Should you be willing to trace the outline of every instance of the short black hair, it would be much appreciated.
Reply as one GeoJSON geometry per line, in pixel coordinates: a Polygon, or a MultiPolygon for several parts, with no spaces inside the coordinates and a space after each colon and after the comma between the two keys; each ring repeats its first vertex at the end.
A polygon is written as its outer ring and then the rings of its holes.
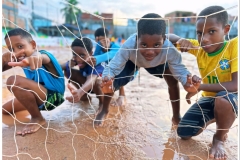
{"type": "Polygon", "coordinates": [[[147,34],[151,35],[156,34],[160,35],[165,36],[166,30],[166,24],[165,20],[159,18],[162,18],[160,15],[154,13],[150,13],[145,15],[141,18],[157,18],[159,19],[140,19],[138,22],[138,36],[140,37],[142,35],[147,34]]]}
{"type": "MultiPolygon", "coordinates": [[[[198,16],[206,16],[211,15],[209,18],[216,18],[218,22],[222,23],[224,27],[227,23],[228,25],[228,14],[227,12],[223,7],[219,6],[210,6],[206,8],[200,12],[198,16]],[[215,12],[219,12],[220,13],[218,13],[215,12]],[[217,13],[216,14],[215,14],[213,13],[217,13]],[[213,15],[212,15],[210,14],[214,14],[213,15]]],[[[206,17],[198,17],[197,20],[205,18],[206,17]]]]}
{"type": "Polygon", "coordinates": [[[95,38],[100,36],[104,36],[105,38],[105,33],[107,38],[109,35],[109,31],[105,28],[98,28],[95,32],[94,34],[95,38]],[[104,30],[105,30],[105,31],[104,32],[104,30]]]}
{"type": "Polygon", "coordinates": [[[20,28],[16,28],[14,29],[13,29],[7,32],[7,34],[6,34],[4,39],[6,40],[8,37],[15,36],[21,36],[21,38],[28,39],[26,40],[32,41],[33,39],[31,35],[31,34],[24,30],[20,28]]]}
{"type": "Polygon", "coordinates": [[[71,45],[71,47],[76,47],[74,46],[85,48],[86,46],[86,49],[89,53],[92,52],[93,46],[92,42],[89,38],[85,37],[81,38],[82,37],[79,37],[75,39],[74,40],[71,45]]]}

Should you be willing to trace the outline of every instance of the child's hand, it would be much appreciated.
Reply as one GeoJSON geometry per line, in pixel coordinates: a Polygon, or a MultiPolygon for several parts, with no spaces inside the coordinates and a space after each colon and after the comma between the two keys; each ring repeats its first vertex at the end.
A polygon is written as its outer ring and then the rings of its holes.
{"type": "Polygon", "coordinates": [[[188,92],[186,96],[186,100],[188,104],[191,104],[191,99],[190,101],[191,97],[192,97],[198,93],[199,92],[188,92]]]}
{"type": "Polygon", "coordinates": [[[107,93],[113,93],[114,92],[113,85],[113,78],[105,77],[102,79],[101,87],[104,94],[107,93]]]}
{"type": "Polygon", "coordinates": [[[191,42],[189,40],[182,38],[180,39],[175,43],[180,45],[180,51],[182,52],[186,52],[190,50],[191,49],[199,49],[199,47],[195,46],[193,46],[191,42]]]}
{"type": "Polygon", "coordinates": [[[93,56],[89,56],[88,58],[87,56],[86,62],[90,64],[92,66],[96,66],[96,58],[93,56]]]}
{"type": "Polygon", "coordinates": [[[75,58],[71,59],[70,64],[70,68],[71,68],[77,65],[77,63],[75,59],[73,59],[75,58]]]}
{"type": "Polygon", "coordinates": [[[65,98],[70,102],[73,103],[79,102],[81,98],[79,92],[78,94],[78,90],[74,87],[69,84],[68,83],[68,88],[70,91],[72,95],[73,96],[69,96],[65,98]]]}
{"type": "Polygon", "coordinates": [[[190,75],[187,76],[187,81],[185,85],[184,84],[184,88],[187,92],[194,93],[198,92],[199,87],[200,87],[201,80],[202,79],[195,75],[193,77],[190,75]]]}
{"type": "Polygon", "coordinates": [[[190,90],[186,89],[188,92],[186,96],[186,100],[188,104],[191,104],[191,100],[190,99],[200,91],[199,86],[200,88],[201,78],[199,78],[199,77],[195,75],[191,78],[191,75],[188,75],[188,82],[186,83],[191,83],[190,81],[192,81],[192,85],[192,86],[190,90]]]}
{"type": "Polygon", "coordinates": [[[12,52],[7,52],[2,55],[2,59],[4,63],[12,62],[16,62],[17,61],[17,57],[20,56],[21,56],[21,55],[24,51],[25,50],[21,50],[17,53],[13,53],[15,52],[10,53],[12,52]]]}
{"type": "Polygon", "coordinates": [[[42,56],[40,55],[36,55],[38,56],[33,56],[27,57],[22,60],[19,62],[9,62],[8,65],[14,67],[16,66],[25,67],[29,66],[31,70],[36,70],[36,69],[41,67],[42,65],[42,56]]]}

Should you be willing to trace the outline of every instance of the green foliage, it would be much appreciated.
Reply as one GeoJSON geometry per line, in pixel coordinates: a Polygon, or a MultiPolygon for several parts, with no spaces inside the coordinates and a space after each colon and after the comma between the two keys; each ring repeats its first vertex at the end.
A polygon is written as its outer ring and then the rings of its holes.
{"type": "Polygon", "coordinates": [[[101,14],[97,11],[95,12],[94,13],[94,14],[99,15],[101,14]]]}
{"type": "Polygon", "coordinates": [[[80,3],[76,0],[65,0],[66,3],[62,3],[64,4],[64,8],[61,9],[61,13],[62,11],[64,18],[65,16],[65,23],[74,24],[76,24],[76,20],[78,20],[76,18],[77,17],[78,17],[80,13],[82,13],[80,9],[76,8],[76,5],[80,3]],[[76,14],[74,15],[74,12],[76,14]],[[75,18],[75,16],[76,15],[76,16],[75,18]]]}

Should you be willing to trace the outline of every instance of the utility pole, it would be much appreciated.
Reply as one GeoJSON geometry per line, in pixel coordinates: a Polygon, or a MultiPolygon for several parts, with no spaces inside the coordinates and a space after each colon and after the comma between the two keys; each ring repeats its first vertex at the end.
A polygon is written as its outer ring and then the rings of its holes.
{"type": "MultiPolygon", "coordinates": [[[[34,0],[32,0],[32,19],[31,24],[32,22],[32,27],[34,27],[34,4],[34,0]]],[[[35,29],[36,28],[34,28],[34,29],[35,29]]]]}
{"type": "Polygon", "coordinates": [[[48,4],[46,2],[46,6],[47,16],[47,21],[46,19],[47,25],[47,33],[49,37],[49,28],[48,15],[48,4]]]}
{"type": "Polygon", "coordinates": [[[17,1],[13,1],[14,9],[14,23],[17,24],[17,17],[16,13],[17,11],[16,6],[16,2],[19,2],[17,1]]]}

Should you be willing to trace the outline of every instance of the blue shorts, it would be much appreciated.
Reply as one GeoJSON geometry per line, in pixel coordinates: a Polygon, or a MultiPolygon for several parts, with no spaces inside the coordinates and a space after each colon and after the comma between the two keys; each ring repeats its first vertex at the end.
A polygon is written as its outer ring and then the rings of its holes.
{"type": "MultiPolygon", "coordinates": [[[[194,136],[198,133],[200,129],[204,127],[207,122],[214,119],[214,107],[215,97],[201,97],[198,101],[198,105],[197,103],[193,104],[183,117],[180,122],[177,130],[178,136],[183,137],[190,137],[194,136]],[[200,108],[201,106],[201,110],[200,108]]],[[[238,94],[236,93],[232,93],[228,92],[228,95],[226,91],[221,91],[216,94],[216,97],[222,97],[231,102],[233,109],[234,112],[237,116],[238,112],[238,94]]]]}
{"type": "MultiPolygon", "coordinates": [[[[116,76],[115,77],[113,84],[114,89],[115,91],[119,89],[120,87],[125,86],[128,82],[132,81],[138,72],[138,68],[132,61],[128,60],[124,68],[120,74],[116,76]]],[[[168,70],[168,65],[166,62],[166,65],[164,64],[151,68],[144,68],[151,74],[152,74],[157,77],[162,78],[163,78],[164,66],[166,70],[167,68],[168,70]]]]}

